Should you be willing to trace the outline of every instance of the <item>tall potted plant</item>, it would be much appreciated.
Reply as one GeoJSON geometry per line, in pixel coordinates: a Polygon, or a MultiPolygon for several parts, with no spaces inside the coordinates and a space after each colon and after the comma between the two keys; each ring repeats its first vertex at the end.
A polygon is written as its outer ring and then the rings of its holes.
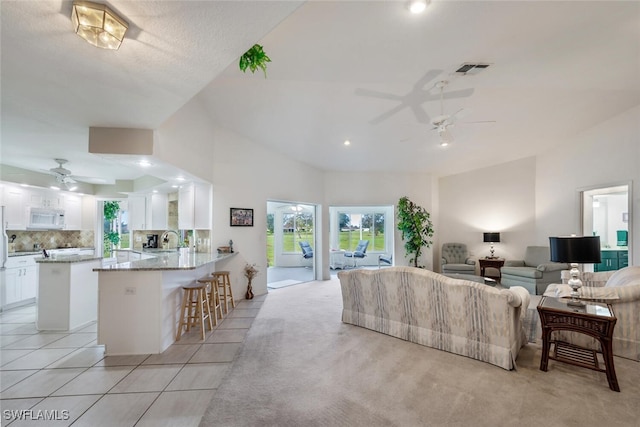
{"type": "Polygon", "coordinates": [[[433,225],[430,219],[430,214],[422,207],[414,203],[405,196],[399,199],[398,208],[398,229],[402,234],[402,238],[405,242],[404,246],[407,253],[406,255],[410,257],[409,264],[413,263],[413,267],[418,267],[418,260],[424,247],[429,248],[433,242],[431,239],[434,233],[433,225]]]}

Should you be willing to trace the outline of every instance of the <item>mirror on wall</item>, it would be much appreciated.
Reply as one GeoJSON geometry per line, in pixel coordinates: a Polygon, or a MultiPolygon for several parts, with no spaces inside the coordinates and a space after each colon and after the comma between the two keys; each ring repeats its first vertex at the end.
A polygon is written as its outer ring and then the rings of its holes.
{"type": "Polygon", "coordinates": [[[631,184],[610,185],[590,188],[580,191],[581,198],[582,224],[583,235],[595,235],[600,236],[602,255],[602,263],[594,266],[595,271],[617,270],[628,265],[629,255],[629,249],[631,245],[631,231],[632,227],[631,220],[630,188],[631,184]]]}

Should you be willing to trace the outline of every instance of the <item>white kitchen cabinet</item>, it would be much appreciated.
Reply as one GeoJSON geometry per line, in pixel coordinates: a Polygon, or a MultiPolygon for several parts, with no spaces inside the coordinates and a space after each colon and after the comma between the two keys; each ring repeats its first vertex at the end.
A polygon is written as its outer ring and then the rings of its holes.
{"type": "Polygon", "coordinates": [[[130,195],[128,198],[129,225],[130,230],[163,230],[167,229],[168,215],[168,198],[167,194],[154,193],[146,195],[130,195]]]}
{"type": "Polygon", "coordinates": [[[38,282],[38,270],[33,256],[20,256],[16,257],[10,257],[6,263],[5,278],[2,289],[4,306],[13,306],[21,304],[25,304],[33,302],[36,297],[38,282]]]}
{"type": "Polygon", "coordinates": [[[21,300],[20,295],[18,283],[18,278],[19,272],[23,269],[13,268],[5,268],[5,282],[2,284],[4,285],[2,290],[3,294],[3,303],[6,307],[14,304],[21,300]]]}
{"type": "Polygon", "coordinates": [[[60,192],[40,189],[31,188],[29,196],[28,205],[31,207],[47,208],[56,209],[64,209],[64,196],[60,192]]]}
{"type": "Polygon", "coordinates": [[[143,195],[130,195],[128,198],[129,231],[138,230],[146,230],[146,197],[143,195]]]}
{"type": "Polygon", "coordinates": [[[38,267],[35,265],[31,265],[33,266],[26,267],[23,272],[20,283],[21,301],[26,303],[30,302],[37,297],[38,279],[38,267]]]}
{"type": "Polygon", "coordinates": [[[95,197],[90,195],[83,195],[81,205],[82,203],[82,216],[81,221],[83,230],[94,230],[96,226],[97,212],[97,202],[95,197]]]}
{"type": "Polygon", "coordinates": [[[82,197],[77,195],[68,195],[64,197],[65,223],[65,230],[82,230],[82,197]]]}
{"type": "Polygon", "coordinates": [[[179,190],[178,205],[178,217],[179,229],[211,229],[211,184],[194,183],[184,186],[179,190]]]}
{"type": "Polygon", "coordinates": [[[6,185],[4,189],[5,216],[6,216],[5,220],[8,230],[26,230],[27,224],[27,211],[26,196],[27,190],[17,186],[10,186],[6,185]]]}
{"type": "Polygon", "coordinates": [[[194,229],[194,209],[195,192],[193,184],[184,185],[179,189],[178,196],[178,228],[182,230],[194,229]]]}
{"type": "Polygon", "coordinates": [[[146,224],[148,230],[166,230],[168,227],[168,195],[160,193],[151,193],[146,198],[146,224]]]}
{"type": "Polygon", "coordinates": [[[194,213],[194,229],[203,230],[211,228],[211,185],[207,184],[196,183],[194,186],[195,188],[194,213]]]}

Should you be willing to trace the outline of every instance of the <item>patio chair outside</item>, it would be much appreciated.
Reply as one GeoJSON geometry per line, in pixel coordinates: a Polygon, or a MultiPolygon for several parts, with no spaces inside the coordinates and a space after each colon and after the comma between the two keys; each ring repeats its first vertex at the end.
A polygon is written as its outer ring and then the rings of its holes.
{"type": "Polygon", "coordinates": [[[302,255],[304,259],[308,259],[313,258],[313,250],[308,241],[300,241],[299,244],[301,248],[303,254],[302,255]]]}
{"type": "Polygon", "coordinates": [[[379,255],[378,256],[378,268],[381,268],[382,264],[385,264],[391,266],[392,264],[392,254],[381,254],[379,255]]]}
{"type": "Polygon", "coordinates": [[[356,248],[353,252],[345,252],[344,256],[348,258],[353,258],[353,267],[357,266],[357,258],[363,259],[367,256],[366,252],[369,242],[368,240],[360,240],[356,248]]]}

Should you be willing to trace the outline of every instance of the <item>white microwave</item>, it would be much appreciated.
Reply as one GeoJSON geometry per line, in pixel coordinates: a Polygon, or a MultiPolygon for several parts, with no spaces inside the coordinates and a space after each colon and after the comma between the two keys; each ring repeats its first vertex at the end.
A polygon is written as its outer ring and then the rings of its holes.
{"type": "Polygon", "coordinates": [[[65,225],[64,216],[64,210],[43,208],[29,208],[29,218],[28,229],[37,229],[46,230],[63,229],[65,225]]]}

